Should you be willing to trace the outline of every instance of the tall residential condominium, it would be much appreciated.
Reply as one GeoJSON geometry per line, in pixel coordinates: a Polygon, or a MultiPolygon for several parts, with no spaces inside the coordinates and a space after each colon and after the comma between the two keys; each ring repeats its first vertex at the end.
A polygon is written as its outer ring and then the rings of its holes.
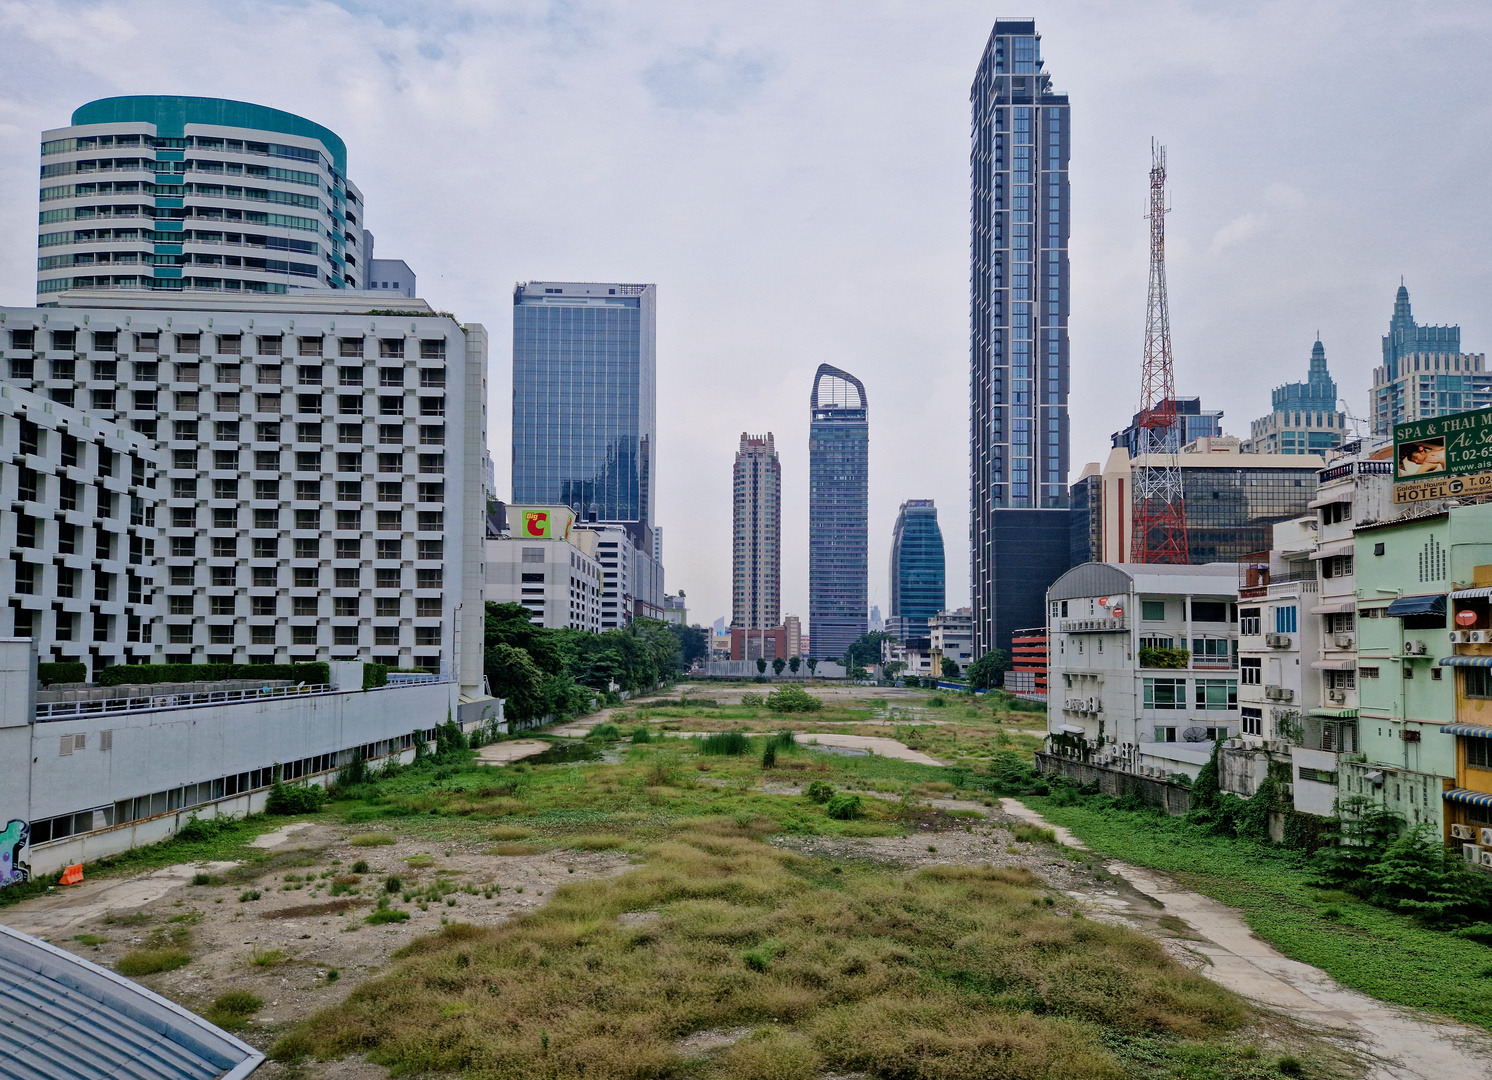
{"type": "Polygon", "coordinates": [[[1346,414],[1337,408],[1337,386],[1329,374],[1323,343],[1317,339],[1311,352],[1308,379],[1304,382],[1287,383],[1272,390],[1272,413],[1252,422],[1250,439],[1243,449],[1268,454],[1326,454],[1343,443],[1346,430],[1346,414]]]}
{"type": "Polygon", "coordinates": [[[928,637],[928,620],[946,607],[944,544],[933,500],[908,500],[902,504],[893,531],[890,561],[890,619],[887,625],[896,624],[901,640],[928,637]]]}
{"type": "Polygon", "coordinates": [[[634,616],[663,617],[663,570],[655,558],[653,483],[656,442],[656,285],[646,284],[550,282],[534,281],[518,284],[514,290],[512,466],[513,502],[522,505],[555,504],[571,506],[581,524],[608,523],[622,527],[631,540],[629,588],[603,600],[603,617],[624,624],[634,616]]]}
{"type": "Polygon", "coordinates": [[[215,292],[284,293],[293,289],[370,289],[371,237],[365,237],[363,196],[347,177],[347,152],[343,140],[327,128],[295,115],[259,105],[225,99],[165,96],[133,96],[99,99],[74,111],[71,125],[42,133],[37,302],[52,303],[58,293],[71,289],[211,290],[215,292]]]}
{"type": "Polygon", "coordinates": [[[824,363],[816,371],[810,403],[809,586],[810,657],[837,660],[866,631],[868,588],[868,405],[863,384],[853,375],[824,363]]]}
{"type": "MultiPolygon", "coordinates": [[[[285,297],[118,290],[57,293],[57,307],[0,307],[0,395],[23,391],[46,398],[60,417],[81,413],[57,439],[64,473],[42,477],[36,464],[17,465],[17,478],[28,482],[26,541],[0,569],[0,589],[15,597],[37,589],[80,590],[153,605],[149,625],[104,620],[108,604],[92,604],[92,627],[55,621],[69,606],[15,604],[0,633],[36,637],[44,654],[57,641],[111,642],[94,654],[160,663],[280,663],[355,658],[435,672],[460,683],[463,696],[482,696],[483,467],[486,431],[486,331],[406,299],[397,317],[379,313],[382,299],[365,292],[323,290],[285,297]],[[106,449],[117,473],[124,451],[109,441],[113,428],[127,429],[148,442],[160,471],[125,499],[104,470],[106,449]]],[[[131,466],[133,484],[149,462],[144,452],[131,466]]]]}
{"type": "Polygon", "coordinates": [[[1044,621],[1046,587],[1067,569],[1068,379],[1068,272],[1070,113],[1067,95],[1054,92],[1040,56],[1040,40],[1034,21],[998,19],[988,41],[972,85],[971,198],[971,562],[976,655],[997,647],[1009,650],[1012,631],[1044,621]]]}
{"type": "Polygon", "coordinates": [[[748,630],[767,629],[778,625],[780,610],[781,467],[771,432],[762,437],[742,433],[733,469],[733,592],[732,627],[748,630]]]}
{"type": "Polygon", "coordinates": [[[1460,352],[1460,326],[1417,325],[1412,316],[1407,289],[1401,284],[1397,292],[1389,333],[1382,340],[1383,364],[1374,370],[1372,397],[1372,434],[1391,437],[1394,425],[1492,406],[1492,374],[1485,370],[1485,355],[1460,352]]]}

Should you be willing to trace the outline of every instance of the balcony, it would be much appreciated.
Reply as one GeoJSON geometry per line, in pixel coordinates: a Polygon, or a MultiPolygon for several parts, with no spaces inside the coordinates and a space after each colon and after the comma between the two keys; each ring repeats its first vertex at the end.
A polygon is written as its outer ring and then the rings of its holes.
{"type": "Polygon", "coordinates": [[[1123,618],[1114,617],[1077,620],[1062,620],[1059,625],[1059,631],[1068,633],[1077,632],[1127,632],[1128,628],[1127,621],[1123,618]]]}

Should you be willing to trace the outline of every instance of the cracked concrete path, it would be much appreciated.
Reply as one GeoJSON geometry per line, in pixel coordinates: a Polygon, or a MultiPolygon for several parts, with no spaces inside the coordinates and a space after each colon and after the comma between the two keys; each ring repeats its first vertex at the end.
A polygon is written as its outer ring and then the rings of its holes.
{"type": "MultiPolygon", "coordinates": [[[[1492,1038],[1487,1032],[1385,1003],[1344,987],[1318,968],[1285,957],[1253,933],[1237,910],[1181,887],[1164,874],[1112,860],[1105,868],[1164,906],[1165,911],[1185,921],[1202,939],[1188,946],[1208,960],[1201,973],[1235,992],[1312,1025],[1333,1029],[1356,1040],[1356,1049],[1369,1059],[1368,1080],[1485,1080],[1492,1075],[1492,1038]]],[[[1004,798],[1001,807],[1017,818],[1054,830],[1061,844],[1087,850],[1065,827],[1054,826],[1016,799],[1004,798]]]]}
{"type": "Polygon", "coordinates": [[[44,896],[27,902],[23,910],[14,913],[4,921],[10,928],[42,938],[55,937],[82,923],[102,916],[113,910],[135,909],[152,902],[173,889],[188,884],[197,873],[219,874],[238,865],[233,862],[204,862],[169,866],[141,876],[125,879],[105,879],[56,889],[44,896]]]}

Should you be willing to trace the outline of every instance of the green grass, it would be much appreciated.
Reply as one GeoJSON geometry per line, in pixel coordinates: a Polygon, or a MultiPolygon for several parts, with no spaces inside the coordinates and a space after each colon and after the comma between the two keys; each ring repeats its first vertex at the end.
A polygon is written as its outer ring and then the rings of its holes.
{"type": "MultiPolygon", "coordinates": [[[[561,887],[543,908],[496,929],[453,923],[405,948],[396,969],[284,1036],[272,1052],[280,1061],[361,1052],[398,1073],[478,1073],[489,1080],[693,1075],[718,1080],[811,1080],[829,1069],[919,1080],[1094,1078],[1116,1080],[1130,1073],[1103,1038],[1149,1038],[1172,1050],[1221,1046],[1251,1015],[1240,999],[1170,961],[1155,941],[1137,932],[1078,918],[1039,902],[1038,881],[1023,870],[944,866],[916,873],[806,859],[765,845],[728,819],[717,819],[650,848],[644,864],[622,876],[561,887]],[[747,1039],[715,1058],[685,1062],[674,1041],[692,1032],[740,1026],[754,1029],[747,1039]],[[624,925],[618,914],[657,910],[658,918],[645,926],[624,925]]],[[[1216,1077],[1242,1078],[1246,1072],[1216,1071],[1216,1077]]]]}
{"type": "Polygon", "coordinates": [[[163,972],[175,970],[188,964],[191,958],[189,954],[183,950],[166,948],[136,950],[122,956],[116,963],[116,969],[119,973],[133,978],[163,972]]]}
{"type": "Polygon", "coordinates": [[[1304,857],[1291,851],[1210,835],[1179,820],[1156,815],[1077,806],[1056,806],[1050,798],[1026,797],[1021,800],[1054,823],[1065,826],[1100,854],[1172,873],[1181,884],[1239,909],[1252,930],[1289,957],[1319,967],[1345,985],[1390,1003],[1422,1008],[1492,1030],[1492,983],[1482,972],[1492,966],[1492,948],[1428,928],[1407,917],[1356,900],[1348,894],[1320,889],[1304,857]]]}
{"type": "Polygon", "coordinates": [[[262,1007],[264,1003],[262,999],[251,993],[243,991],[231,991],[218,996],[203,1015],[209,1021],[226,1030],[238,1030],[246,1025],[250,1017],[262,1007]]]}

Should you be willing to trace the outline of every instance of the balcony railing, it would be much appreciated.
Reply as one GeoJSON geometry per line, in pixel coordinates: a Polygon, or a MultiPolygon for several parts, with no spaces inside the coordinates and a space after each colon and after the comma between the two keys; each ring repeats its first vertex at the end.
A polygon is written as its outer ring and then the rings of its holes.
{"type": "Polygon", "coordinates": [[[328,684],[303,684],[299,686],[178,693],[85,701],[59,702],[37,704],[36,722],[48,722],[79,717],[160,711],[293,697],[323,695],[334,691],[328,684]]]}
{"type": "Polygon", "coordinates": [[[1065,632],[1124,631],[1128,630],[1127,621],[1122,618],[1101,618],[1078,620],[1063,620],[1060,624],[1060,631],[1065,632]]]}

